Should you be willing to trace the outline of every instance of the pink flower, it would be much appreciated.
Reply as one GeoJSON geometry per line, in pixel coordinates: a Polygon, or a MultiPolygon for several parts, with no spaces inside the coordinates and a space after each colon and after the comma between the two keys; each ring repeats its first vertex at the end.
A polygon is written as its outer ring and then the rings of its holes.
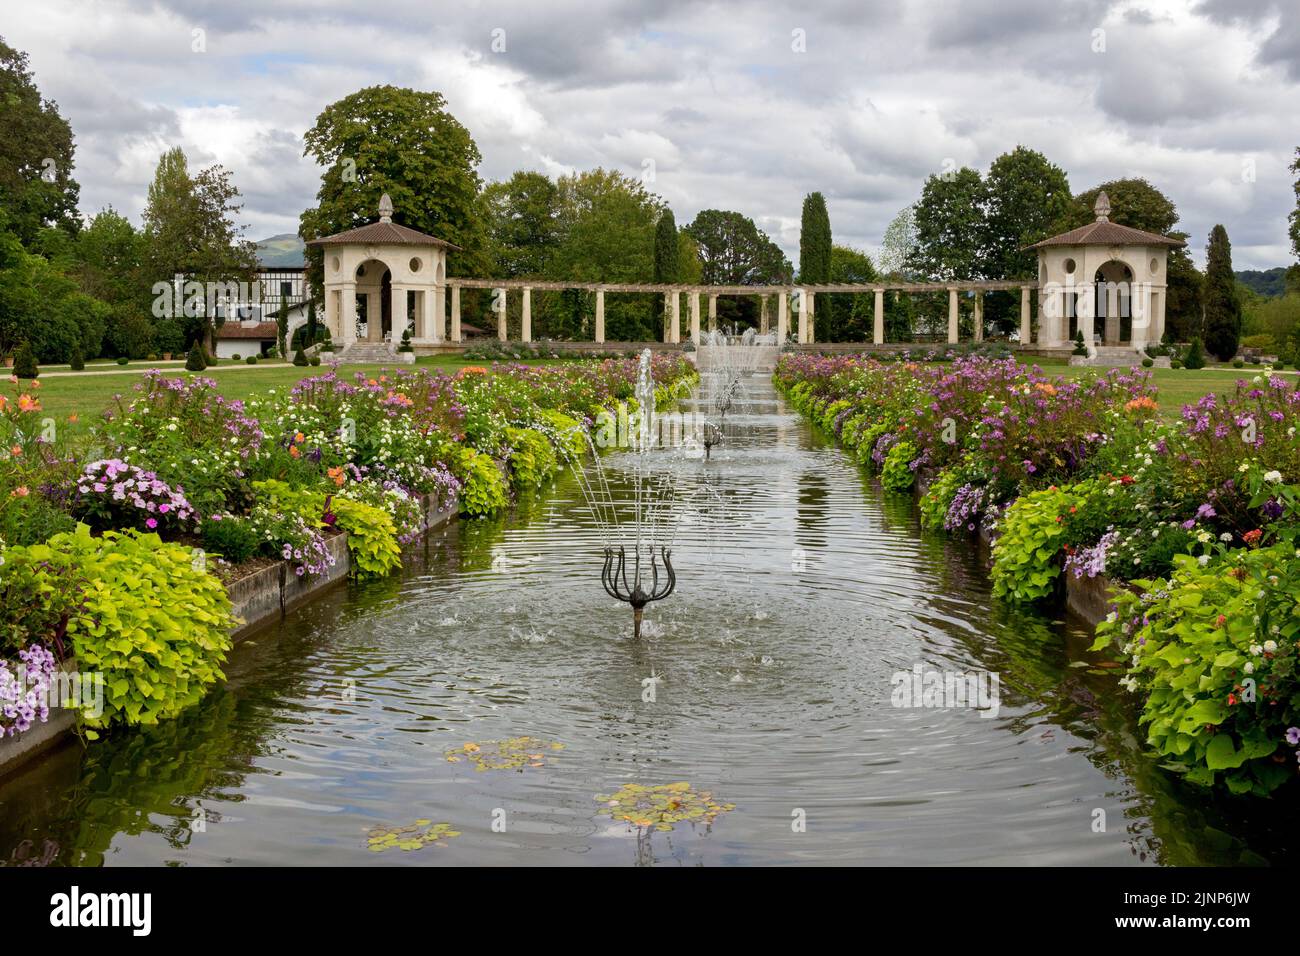
{"type": "Polygon", "coordinates": [[[158,525],[157,519],[150,517],[145,523],[147,528],[151,530],[155,529],[158,525]]]}

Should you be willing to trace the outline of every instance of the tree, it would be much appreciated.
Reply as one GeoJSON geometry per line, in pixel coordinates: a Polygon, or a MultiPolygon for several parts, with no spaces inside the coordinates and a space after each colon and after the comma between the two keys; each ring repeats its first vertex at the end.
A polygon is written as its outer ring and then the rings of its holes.
{"type": "Polygon", "coordinates": [[[809,284],[824,284],[829,281],[832,268],[832,236],[828,213],[824,197],[820,192],[812,192],[804,198],[801,216],[799,259],[799,282],[809,284]]]}
{"type": "Polygon", "coordinates": [[[914,211],[916,244],[908,266],[918,274],[932,280],[968,280],[982,276],[985,210],[987,201],[987,189],[978,171],[964,167],[958,171],[928,177],[914,211]]]}
{"type": "MultiPolygon", "coordinates": [[[[746,285],[788,284],[791,280],[793,268],[781,249],[749,218],[738,212],[712,209],[701,211],[685,230],[697,244],[701,266],[701,279],[704,284],[746,285]]],[[[719,300],[719,318],[723,321],[757,325],[759,305],[752,295],[738,299],[724,297],[719,300]]]]}
{"type": "Polygon", "coordinates": [[[1300,259],[1300,147],[1296,147],[1296,159],[1290,167],[1290,171],[1297,174],[1294,189],[1296,200],[1296,207],[1290,214],[1289,218],[1290,226],[1289,231],[1293,252],[1300,259]]]}
{"type": "Polygon", "coordinates": [[[983,276],[992,279],[1029,279],[1035,276],[1037,268],[1037,253],[1024,247],[1053,235],[1053,225],[1066,214],[1072,200],[1067,176],[1064,170],[1048,161],[1043,154],[1023,146],[995,158],[984,181],[987,202],[984,230],[983,276]]]}
{"type": "MultiPolygon", "coordinates": [[[[230,172],[217,164],[191,177],[184,152],[176,146],[161,156],[148,192],[143,217],[144,263],[150,283],[173,281],[177,275],[204,284],[249,281],[258,267],[253,244],[242,238],[243,228],[235,223],[242,206],[237,202],[240,194],[231,181],[230,172]]],[[[209,310],[206,294],[201,301],[184,302],[182,322],[190,338],[202,339],[210,350],[217,319],[209,310]]],[[[172,300],[173,312],[182,312],[180,301],[172,300]]]]}
{"type": "MultiPolygon", "coordinates": [[[[824,340],[834,342],[871,340],[874,323],[874,296],[869,293],[833,293],[824,297],[829,308],[824,310],[818,307],[818,313],[826,316],[822,326],[824,340]]],[[[831,263],[827,281],[836,284],[855,284],[872,282],[878,278],[877,270],[866,252],[848,246],[834,245],[831,251],[831,263]]]]}
{"type": "Polygon", "coordinates": [[[1225,227],[1216,224],[1209,234],[1204,291],[1204,335],[1206,348],[1223,362],[1236,356],[1241,333],[1242,309],[1232,268],[1230,243],[1225,227]]]}
{"type": "Polygon", "coordinates": [[[0,38],[0,127],[5,131],[0,137],[0,209],[6,216],[9,227],[23,244],[32,244],[42,228],[54,226],[74,235],[80,224],[77,208],[79,186],[73,178],[74,144],[70,125],[60,114],[56,103],[42,97],[33,80],[26,55],[9,46],[0,38]]]}
{"type": "Polygon", "coordinates": [[[20,379],[35,379],[39,374],[36,360],[29,342],[23,340],[15,351],[13,374],[20,379]]]}
{"type": "Polygon", "coordinates": [[[206,356],[199,342],[195,341],[191,347],[187,356],[185,367],[186,370],[192,372],[201,372],[207,367],[206,356]]]}
{"type": "Polygon", "coordinates": [[[917,240],[914,214],[915,210],[914,205],[909,204],[898,213],[886,229],[882,238],[882,250],[879,259],[880,270],[886,276],[893,278],[909,278],[909,263],[913,261],[916,254],[917,240]]]}
{"type": "Polygon", "coordinates": [[[544,276],[559,241],[558,205],[559,192],[556,184],[543,174],[529,171],[518,171],[508,181],[489,184],[482,193],[483,218],[489,252],[494,265],[493,274],[508,278],[544,276]]]}
{"type": "MultiPolygon", "coordinates": [[[[489,267],[487,244],[478,215],[480,180],[477,169],[482,157],[468,130],[446,110],[445,98],[438,93],[385,85],[365,88],[327,106],[306,133],[304,153],[324,168],[316,206],[301,213],[299,234],[308,241],[373,222],[381,196],[387,192],[394,205],[396,222],[461,246],[465,251],[451,256],[449,270],[456,275],[469,275],[489,267]]],[[[319,247],[307,247],[308,279],[314,289],[323,289],[323,253],[319,247]]]]}
{"type": "MultiPolygon", "coordinates": [[[[656,226],[654,245],[654,283],[659,284],[672,284],[678,281],[680,266],[678,259],[679,250],[675,220],[671,209],[665,207],[660,214],[656,226]]],[[[670,315],[667,300],[665,300],[662,313],[663,326],[666,333],[670,320],[670,315]]]]}

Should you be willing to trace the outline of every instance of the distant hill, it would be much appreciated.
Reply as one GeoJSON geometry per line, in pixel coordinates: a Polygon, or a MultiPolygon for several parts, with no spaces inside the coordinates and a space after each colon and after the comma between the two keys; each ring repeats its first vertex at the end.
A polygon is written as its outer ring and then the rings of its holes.
{"type": "Polygon", "coordinates": [[[259,263],[264,267],[301,267],[305,265],[303,240],[295,234],[280,234],[257,242],[255,251],[259,263]]]}
{"type": "Polygon", "coordinates": [[[1285,278],[1287,267],[1276,267],[1268,270],[1242,270],[1235,273],[1238,282],[1260,295],[1268,297],[1282,296],[1286,293],[1285,278]]]}

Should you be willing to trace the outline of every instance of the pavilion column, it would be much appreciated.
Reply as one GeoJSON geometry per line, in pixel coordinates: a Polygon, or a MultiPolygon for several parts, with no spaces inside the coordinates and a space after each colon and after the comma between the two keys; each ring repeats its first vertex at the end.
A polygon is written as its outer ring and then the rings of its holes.
{"type": "Polygon", "coordinates": [[[1153,338],[1155,331],[1152,320],[1152,302],[1153,294],[1149,286],[1140,286],[1137,293],[1132,292],[1134,287],[1131,282],[1130,287],[1131,344],[1134,349],[1144,349],[1149,342],[1154,341],[1159,342],[1158,338],[1153,338]],[[1140,294],[1142,300],[1140,305],[1135,301],[1140,294]]]}
{"type": "Polygon", "coordinates": [[[976,291],[974,299],[974,341],[977,343],[982,342],[984,337],[984,311],[983,292],[976,291]]]}
{"type": "Polygon", "coordinates": [[[1094,332],[1097,301],[1095,287],[1085,287],[1077,297],[1075,310],[1079,330],[1086,348],[1091,356],[1094,349],[1094,332]]]}
{"type": "Polygon", "coordinates": [[[354,343],[356,339],[357,307],[357,290],[354,282],[347,282],[342,285],[339,325],[339,336],[341,341],[345,346],[354,343]]]}
{"type": "Polygon", "coordinates": [[[431,290],[432,306],[431,313],[428,309],[425,313],[430,315],[430,320],[426,322],[425,336],[431,338],[434,343],[441,343],[446,337],[446,291],[444,285],[437,285],[431,290]]]}
{"type": "Polygon", "coordinates": [[[501,288],[495,291],[499,294],[497,313],[497,333],[499,341],[503,342],[507,341],[507,311],[508,293],[505,288],[501,288]]]}
{"type": "Polygon", "coordinates": [[[450,336],[452,341],[459,344],[463,341],[461,322],[460,286],[452,286],[451,291],[451,317],[450,336]]]}
{"type": "Polygon", "coordinates": [[[764,335],[769,334],[769,324],[768,297],[764,295],[760,297],[760,325],[759,334],[764,335]]]}
{"type": "Polygon", "coordinates": [[[672,343],[680,343],[680,294],[675,291],[669,294],[669,324],[667,342],[672,343]]]}
{"type": "Polygon", "coordinates": [[[874,291],[874,311],[873,334],[873,343],[879,345],[884,343],[884,290],[877,287],[874,291]]]}
{"type": "Polygon", "coordinates": [[[778,325],[777,332],[778,344],[784,344],[788,336],[789,331],[788,310],[789,301],[788,294],[784,289],[777,295],[777,305],[778,325]]]}
{"type": "Polygon", "coordinates": [[[415,328],[412,337],[412,342],[428,342],[435,340],[433,315],[434,307],[434,296],[432,288],[427,288],[417,292],[415,328]]]}
{"type": "Polygon", "coordinates": [[[1030,288],[1026,286],[1021,288],[1020,317],[1020,344],[1022,348],[1030,346],[1032,337],[1032,325],[1030,295],[1030,288]]]}
{"type": "Polygon", "coordinates": [[[408,291],[405,286],[392,285],[391,290],[391,342],[394,349],[400,345],[401,339],[409,323],[408,291]]]}
{"type": "MultiPolygon", "coordinates": [[[[1121,328],[1120,319],[1120,300],[1118,283],[1106,282],[1106,311],[1103,336],[1103,343],[1107,345],[1120,345],[1121,328]]],[[[1135,333],[1131,338],[1136,338],[1135,333]]]]}
{"type": "Polygon", "coordinates": [[[713,294],[709,295],[708,316],[709,330],[711,334],[717,332],[717,295],[713,294]]]}
{"type": "Polygon", "coordinates": [[[949,297],[948,336],[948,344],[957,344],[959,341],[959,312],[958,293],[955,288],[949,288],[949,297]]]}
{"type": "Polygon", "coordinates": [[[594,338],[596,343],[601,344],[605,343],[605,293],[603,289],[596,289],[595,318],[595,331],[594,338]]]}
{"type": "Polygon", "coordinates": [[[365,292],[367,307],[367,341],[373,343],[382,341],[382,316],[381,291],[365,292]]]}
{"type": "Polygon", "coordinates": [[[692,342],[698,346],[701,332],[700,323],[701,314],[700,309],[700,295],[698,291],[694,291],[690,293],[689,307],[690,323],[690,335],[692,342]]]}
{"type": "Polygon", "coordinates": [[[528,343],[532,341],[531,329],[531,288],[524,288],[522,291],[521,314],[521,342],[528,343]]]}
{"type": "Polygon", "coordinates": [[[801,321],[806,318],[806,327],[804,341],[810,344],[814,342],[816,337],[815,328],[815,294],[804,289],[804,307],[801,313],[801,321]]]}
{"type": "Polygon", "coordinates": [[[809,302],[810,296],[806,289],[799,289],[797,302],[798,308],[797,343],[802,344],[808,341],[810,303],[809,302]]]}

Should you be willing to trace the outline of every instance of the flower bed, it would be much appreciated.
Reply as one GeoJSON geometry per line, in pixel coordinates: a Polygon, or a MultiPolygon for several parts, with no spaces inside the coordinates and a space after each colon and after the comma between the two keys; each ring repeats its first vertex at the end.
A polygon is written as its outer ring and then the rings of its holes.
{"type": "MultiPolygon", "coordinates": [[[[430,526],[425,502],[457,503],[465,516],[494,515],[515,495],[538,487],[588,448],[586,434],[598,416],[633,402],[639,362],[613,359],[543,369],[514,364],[463,370],[455,375],[406,370],[343,377],[334,369],[248,402],[228,401],[209,378],[168,379],[156,370],[145,374],[130,396],[119,396],[81,447],[68,447],[43,416],[37,382],[0,399],[0,428],[8,453],[0,470],[0,734],[17,735],[46,719],[44,690],[13,677],[20,665],[35,676],[49,654],[52,667],[73,660],[104,678],[102,711],[79,710],[80,729],[89,737],[119,725],[151,723],[174,716],[223,678],[221,667],[237,624],[224,583],[273,568],[279,605],[333,575],[344,540],[348,568],[359,577],[389,574],[401,564],[401,550],[430,526]],[[286,562],[292,586],[278,580],[280,561],[286,562]]],[[[662,355],[652,367],[665,403],[696,378],[692,365],[679,355],[662,355]]]]}
{"type": "Polygon", "coordinates": [[[1230,395],[1207,395],[1173,422],[1162,421],[1148,372],[1116,370],[1089,380],[1050,377],[1010,360],[960,359],[947,366],[880,362],[868,357],[785,355],[774,378],[796,407],[836,435],[861,463],[878,470],[887,490],[913,490],[920,472],[928,477],[919,504],[923,526],[944,534],[982,532],[993,540],[991,578],[997,596],[1022,603],[1060,597],[1067,574],[1078,581],[1104,579],[1115,582],[1108,599],[1117,609],[1099,626],[1096,651],[1112,654],[1127,667],[1122,685],[1139,697],[1149,744],[1169,768],[1196,783],[1263,795],[1296,778],[1300,739],[1300,603],[1300,502],[1300,391],[1279,375],[1238,382],[1230,395]]]}

